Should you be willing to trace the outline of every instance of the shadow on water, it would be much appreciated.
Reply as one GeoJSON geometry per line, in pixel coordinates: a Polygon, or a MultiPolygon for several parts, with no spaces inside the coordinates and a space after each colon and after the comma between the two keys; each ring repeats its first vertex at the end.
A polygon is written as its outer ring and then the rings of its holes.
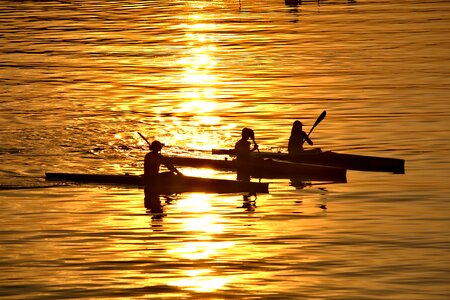
{"type": "MultiPolygon", "coordinates": [[[[164,208],[169,205],[178,199],[179,194],[164,195],[153,191],[144,192],[144,206],[147,213],[151,215],[152,220],[160,220],[167,216],[167,213],[164,208]]],[[[337,181],[319,182],[315,183],[299,178],[290,178],[289,185],[293,187],[297,190],[302,190],[309,187],[318,186],[317,189],[324,192],[327,192],[327,189],[321,186],[326,185],[340,183],[345,183],[341,181],[337,181]]],[[[247,212],[254,212],[258,206],[256,205],[257,199],[257,193],[253,192],[250,192],[241,194],[242,198],[242,205],[238,207],[243,209],[247,212]]],[[[326,205],[320,205],[320,209],[326,209],[326,205]]],[[[238,176],[241,181],[243,177],[238,176]]]]}
{"type": "Polygon", "coordinates": [[[45,185],[29,184],[31,185],[5,185],[1,184],[0,187],[0,191],[3,190],[23,190],[42,189],[49,188],[62,187],[66,187],[70,184],[60,183],[59,184],[45,185]]]}
{"type": "Polygon", "coordinates": [[[243,203],[241,208],[244,208],[246,212],[251,212],[255,211],[256,207],[257,194],[255,193],[250,193],[246,195],[243,195],[243,203]]]}
{"type": "MultiPolygon", "coordinates": [[[[169,205],[176,200],[177,200],[178,194],[166,195],[160,194],[153,192],[145,192],[144,201],[144,206],[147,213],[151,215],[152,220],[160,220],[164,218],[167,214],[164,208],[169,205]]],[[[255,211],[256,207],[257,193],[249,192],[242,195],[242,206],[239,208],[244,208],[246,212],[255,211]]]]}
{"type": "Polygon", "coordinates": [[[302,4],[302,0],[285,0],[285,5],[291,7],[297,7],[301,5],[302,4]]]}
{"type": "MultiPolygon", "coordinates": [[[[178,200],[178,194],[170,195],[159,195],[154,193],[150,195],[146,195],[145,200],[145,205],[146,213],[150,218],[150,227],[153,232],[161,232],[165,231],[164,226],[164,221],[170,214],[169,209],[171,204],[175,204],[174,202],[178,200]]],[[[242,205],[236,207],[246,213],[250,213],[255,212],[256,208],[257,194],[249,192],[241,195],[236,195],[236,198],[242,197],[242,205]]]]}
{"type": "MultiPolygon", "coordinates": [[[[327,188],[323,187],[323,185],[326,185],[342,183],[347,183],[347,181],[328,181],[316,182],[314,183],[310,181],[306,181],[303,179],[295,178],[291,178],[289,182],[289,185],[293,187],[297,190],[303,190],[307,188],[313,188],[320,192],[326,193],[328,192],[327,188]]],[[[316,206],[318,207],[322,210],[327,210],[327,206],[326,201],[325,202],[318,205],[316,206]]],[[[297,204],[301,204],[304,202],[301,200],[300,200],[293,201],[297,204]]]]}
{"type": "MultiPolygon", "coordinates": [[[[352,5],[357,3],[357,1],[355,0],[340,1],[336,0],[328,1],[330,0],[317,0],[317,4],[319,5],[324,4],[341,4],[346,2],[348,5],[352,5]]],[[[315,0],[314,2],[316,2],[315,0]]]]}
{"type": "Polygon", "coordinates": [[[152,216],[152,220],[158,220],[163,219],[165,215],[162,203],[161,198],[165,199],[164,203],[165,202],[164,206],[166,205],[170,205],[172,201],[176,200],[176,195],[161,195],[157,193],[151,192],[145,192],[144,202],[144,206],[146,210],[146,212],[152,216]]]}
{"type": "MultiPolygon", "coordinates": [[[[321,182],[313,183],[309,181],[305,181],[304,179],[294,178],[290,178],[290,185],[296,189],[297,190],[301,190],[307,187],[319,186],[332,184],[347,183],[347,181],[326,181],[321,182]]],[[[320,187],[317,189],[326,191],[326,189],[320,187]]]]}
{"type": "MultiPolygon", "coordinates": [[[[297,7],[308,2],[314,2],[318,4],[316,5],[327,4],[332,4],[336,3],[336,1],[318,0],[295,0],[285,0],[285,5],[291,7],[297,7]]],[[[347,4],[351,5],[356,4],[356,0],[346,0],[347,4]]],[[[343,2],[345,1],[341,1],[339,2],[343,2]]]]}
{"type": "MultiPolygon", "coordinates": [[[[299,22],[298,16],[299,18],[300,12],[300,8],[302,4],[306,4],[306,2],[310,2],[317,3],[318,8],[319,7],[323,4],[330,4],[335,3],[335,1],[315,0],[306,1],[304,0],[286,0],[284,1],[286,6],[289,7],[289,12],[296,16],[297,18],[290,22],[297,23],[299,22]]],[[[353,0],[350,0],[346,1],[348,5],[355,5],[357,1],[353,0]]]]}

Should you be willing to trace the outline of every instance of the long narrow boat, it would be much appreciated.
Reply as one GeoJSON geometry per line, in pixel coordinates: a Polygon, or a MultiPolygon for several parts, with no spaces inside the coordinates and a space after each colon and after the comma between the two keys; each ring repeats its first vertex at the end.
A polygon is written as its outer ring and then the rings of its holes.
{"type": "Polygon", "coordinates": [[[209,168],[221,170],[236,170],[240,173],[245,173],[256,178],[294,178],[302,180],[329,181],[342,182],[346,182],[346,169],[334,167],[309,164],[280,161],[272,159],[257,159],[244,162],[239,162],[235,160],[221,159],[212,159],[189,157],[173,156],[169,156],[170,161],[177,166],[186,166],[198,168],[209,168]]]}
{"type": "MultiPolygon", "coordinates": [[[[344,168],[350,170],[384,172],[391,172],[397,174],[405,174],[405,161],[401,159],[359,155],[338,153],[331,151],[319,152],[321,151],[304,151],[304,154],[293,157],[287,153],[265,152],[255,153],[255,156],[293,162],[306,163],[344,168]]],[[[213,149],[211,154],[219,154],[234,155],[234,149],[213,149]]]]}
{"type": "MultiPolygon", "coordinates": [[[[186,192],[226,193],[250,192],[257,193],[268,193],[268,183],[249,182],[243,181],[206,178],[187,176],[173,176],[162,176],[158,179],[158,183],[151,186],[152,191],[163,194],[168,194],[186,192]]],[[[68,173],[52,173],[48,172],[46,175],[46,180],[70,181],[80,183],[91,183],[106,184],[121,185],[144,186],[144,181],[143,176],[139,175],[86,174],[68,173]]]]}

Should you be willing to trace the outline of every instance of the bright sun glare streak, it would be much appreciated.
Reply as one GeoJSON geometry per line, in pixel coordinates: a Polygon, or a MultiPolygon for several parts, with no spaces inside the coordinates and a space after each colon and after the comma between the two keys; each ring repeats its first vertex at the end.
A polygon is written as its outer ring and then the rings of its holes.
{"type": "Polygon", "coordinates": [[[217,116],[198,116],[194,118],[195,121],[201,124],[208,125],[215,125],[220,124],[221,120],[221,118],[217,116]]]}
{"type": "Polygon", "coordinates": [[[184,199],[178,203],[178,206],[180,210],[187,212],[207,212],[211,210],[211,205],[209,201],[209,195],[207,194],[193,193],[195,194],[191,194],[185,199],[184,199]]]}
{"type": "Polygon", "coordinates": [[[215,48],[211,46],[207,47],[202,47],[191,50],[191,57],[187,58],[180,59],[180,63],[184,66],[184,70],[183,83],[188,84],[193,84],[205,86],[216,84],[216,78],[215,74],[211,74],[209,70],[213,69],[216,63],[211,57],[209,53],[214,52],[215,48]]]}
{"type": "MultiPolygon", "coordinates": [[[[211,203],[211,195],[205,194],[192,194],[177,203],[177,208],[189,217],[179,219],[182,232],[190,233],[197,240],[190,240],[176,244],[176,246],[168,251],[168,255],[179,259],[195,261],[212,260],[216,257],[220,257],[222,252],[234,247],[236,243],[229,241],[218,241],[214,236],[225,232],[226,223],[222,216],[213,213],[214,209],[211,203]]],[[[231,279],[222,275],[215,270],[202,268],[195,268],[195,264],[193,264],[193,269],[181,271],[181,276],[168,284],[172,286],[176,286],[183,289],[199,292],[213,292],[224,287],[231,279]]]]}
{"type": "Polygon", "coordinates": [[[196,242],[191,242],[183,243],[183,245],[175,249],[169,251],[170,254],[177,256],[184,259],[193,260],[199,260],[211,258],[216,255],[220,250],[232,247],[234,244],[231,242],[209,242],[200,241],[196,242]]]}
{"type": "Polygon", "coordinates": [[[185,276],[188,278],[181,279],[170,284],[170,285],[184,288],[188,290],[192,290],[198,292],[213,292],[221,288],[226,285],[228,281],[226,278],[214,276],[208,274],[212,273],[211,270],[205,269],[200,269],[198,270],[187,270],[185,276]]]}
{"type": "MultiPolygon", "coordinates": [[[[211,178],[218,173],[216,171],[211,169],[193,168],[184,168],[183,170],[185,174],[191,176],[200,177],[211,178]]],[[[191,194],[191,196],[193,196],[197,195],[201,198],[202,194],[191,194]]],[[[180,205],[184,205],[186,204],[182,204],[180,205]]]]}
{"type": "Polygon", "coordinates": [[[180,100],[176,106],[171,110],[177,113],[173,120],[173,124],[176,129],[170,132],[173,136],[172,141],[178,145],[195,149],[210,149],[217,144],[215,131],[211,130],[211,126],[216,126],[221,124],[221,120],[220,113],[227,110],[220,101],[216,101],[217,95],[217,91],[216,87],[218,79],[214,69],[216,65],[215,54],[216,49],[215,44],[215,38],[213,33],[210,29],[214,29],[217,24],[205,22],[205,17],[202,13],[189,16],[190,23],[184,24],[187,32],[185,36],[186,41],[189,46],[185,56],[182,57],[177,61],[183,70],[183,74],[180,78],[180,100]],[[185,115],[190,115],[188,122],[186,121],[185,115]]]}
{"type": "MultiPolygon", "coordinates": [[[[205,113],[206,112],[212,112],[216,110],[219,106],[219,103],[217,102],[206,100],[196,99],[194,99],[190,101],[186,101],[180,104],[180,110],[186,111],[187,112],[191,112],[193,111],[205,113]]],[[[191,93],[191,96],[198,96],[196,95],[192,95],[191,93]]]]}
{"type": "MultiPolygon", "coordinates": [[[[220,94],[223,83],[217,68],[218,60],[218,51],[216,46],[218,37],[215,30],[219,25],[210,19],[208,15],[200,13],[190,13],[185,16],[182,28],[185,33],[182,40],[186,46],[183,51],[175,62],[176,68],[183,71],[176,78],[179,84],[177,98],[170,110],[171,114],[170,121],[165,117],[165,130],[162,134],[165,138],[166,144],[175,145],[180,149],[186,148],[208,150],[222,147],[227,144],[230,137],[229,133],[233,126],[224,122],[222,116],[239,105],[231,101],[223,101],[224,95],[220,94]]],[[[187,5],[209,6],[207,2],[192,2],[187,5]]]]}

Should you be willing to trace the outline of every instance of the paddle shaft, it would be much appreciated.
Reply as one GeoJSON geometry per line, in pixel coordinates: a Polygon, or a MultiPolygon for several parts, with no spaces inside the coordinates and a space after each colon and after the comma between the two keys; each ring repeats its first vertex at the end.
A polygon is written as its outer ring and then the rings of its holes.
{"type": "Polygon", "coordinates": [[[315,127],[324,119],[326,115],[326,112],[325,109],[317,119],[307,135],[309,138],[309,136],[315,127]]]}
{"type": "Polygon", "coordinates": [[[151,145],[149,141],[139,132],[138,133],[143,140],[150,146],[151,145]]]}

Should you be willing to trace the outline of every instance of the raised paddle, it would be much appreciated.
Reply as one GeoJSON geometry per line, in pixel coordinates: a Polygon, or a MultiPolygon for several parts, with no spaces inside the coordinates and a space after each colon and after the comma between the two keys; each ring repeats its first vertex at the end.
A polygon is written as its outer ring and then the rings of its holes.
{"type": "Polygon", "coordinates": [[[138,133],[142,139],[146,142],[148,142],[146,143],[150,146],[151,145],[149,141],[139,132],[138,133]]]}
{"type": "MultiPolygon", "coordinates": [[[[307,138],[309,138],[309,136],[315,127],[324,119],[326,115],[326,111],[324,110],[319,116],[312,127],[311,128],[308,134],[307,133],[307,138]]],[[[306,140],[303,140],[302,145],[303,145],[306,140]]]]}
{"type": "Polygon", "coordinates": [[[309,138],[309,136],[315,127],[324,119],[326,115],[326,111],[324,110],[317,119],[307,135],[309,138]]]}

